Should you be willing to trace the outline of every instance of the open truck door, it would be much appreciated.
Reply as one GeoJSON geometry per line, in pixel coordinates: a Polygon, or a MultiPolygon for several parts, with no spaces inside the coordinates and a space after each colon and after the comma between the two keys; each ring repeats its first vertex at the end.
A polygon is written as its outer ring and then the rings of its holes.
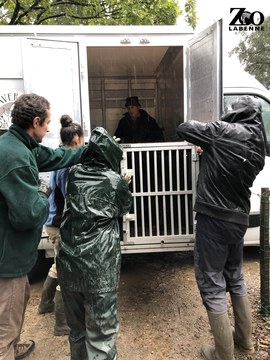
{"type": "Polygon", "coordinates": [[[193,37],[189,42],[189,46],[187,50],[187,66],[188,72],[187,76],[188,80],[187,99],[188,105],[187,118],[204,122],[215,121],[219,119],[222,111],[223,103],[222,58],[222,20],[220,20],[199,34],[193,37]]]}
{"type": "Polygon", "coordinates": [[[60,142],[59,134],[61,125],[59,120],[62,114],[66,114],[70,115],[76,123],[82,124],[82,118],[80,94],[80,75],[78,59],[78,43],[74,43],[65,41],[61,41],[36,39],[26,38],[22,46],[23,52],[23,62],[24,86],[25,92],[29,93],[33,92],[43,96],[48,99],[51,105],[51,121],[48,134],[44,138],[43,143],[51,147],[55,148],[59,146],[60,142]]]}
{"type": "MultiPolygon", "coordinates": [[[[78,48],[78,43],[63,41],[47,40],[27,38],[22,40],[22,55],[23,67],[24,89],[25,93],[36,93],[47,98],[51,106],[51,121],[48,134],[43,138],[43,144],[50,147],[55,148],[60,145],[60,119],[61,115],[66,114],[70,115],[76,123],[82,124],[82,116],[80,94],[80,78],[78,48]]],[[[44,256],[49,257],[54,257],[54,252],[52,246],[48,239],[48,235],[43,231],[39,247],[39,255],[37,263],[29,275],[31,277],[35,274],[43,260],[44,256]]],[[[49,177],[50,173],[40,173],[40,177],[49,182],[49,177]]]]}

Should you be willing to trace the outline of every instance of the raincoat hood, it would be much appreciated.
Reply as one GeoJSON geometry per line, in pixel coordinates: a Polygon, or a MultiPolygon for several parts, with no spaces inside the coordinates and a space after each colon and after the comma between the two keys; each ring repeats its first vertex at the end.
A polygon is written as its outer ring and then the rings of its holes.
{"type": "Polygon", "coordinates": [[[93,129],[89,140],[89,144],[86,150],[83,154],[81,158],[82,164],[100,163],[101,164],[106,165],[112,169],[113,171],[118,172],[120,167],[120,162],[122,158],[122,150],[118,143],[114,139],[105,129],[101,127],[96,127],[98,128],[93,129]]]}
{"type": "Polygon", "coordinates": [[[261,123],[262,120],[261,113],[262,110],[260,101],[252,97],[248,96],[241,96],[236,99],[236,101],[231,104],[231,109],[227,111],[227,113],[222,116],[221,120],[230,123],[247,123],[252,124],[261,123]]]}

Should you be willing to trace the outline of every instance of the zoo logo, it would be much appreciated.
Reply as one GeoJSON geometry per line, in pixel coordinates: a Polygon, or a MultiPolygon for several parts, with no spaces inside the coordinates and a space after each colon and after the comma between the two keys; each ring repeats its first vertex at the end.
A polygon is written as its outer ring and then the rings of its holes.
{"type": "Polygon", "coordinates": [[[15,92],[10,92],[8,93],[0,94],[0,130],[6,130],[9,128],[11,121],[11,110],[15,100],[16,100],[19,95],[19,93],[15,92]]]}
{"type": "Polygon", "coordinates": [[[236,11],[236,13],[233,18],[229,24],[229,30],[232,31],[264,31],[264,27],[260,25],[264,24],[264,15],[259,11],[250,12],[245,9],[247,8],[230,8],[230,13],[236,11]]]}

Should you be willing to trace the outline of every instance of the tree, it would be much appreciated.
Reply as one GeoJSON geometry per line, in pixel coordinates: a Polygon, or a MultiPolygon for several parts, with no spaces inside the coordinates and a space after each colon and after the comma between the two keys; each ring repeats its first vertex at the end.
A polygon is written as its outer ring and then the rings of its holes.
{"type": "MultiPolygon", "coordinates": [[[[177,0],[0,0],[0,25],[175,25],[177,19],[183,12],[179,7],[177,0]]],[[[186,0],[184,7],[185,20],[194,29],[197,21],[196,10],[196,0],[186,0]]]]}
{"type": "Polygon", "coordinates": [[[269,34],[270,30],[270,16],[265,18],[264,25],[264,31],[255,31],[250,34],[250,32],[243,32],[242,36],[242,40],[239,42],[238,46],[233,49],[230,54],[236,54],[247,72],[251,74],[267,88],[270,89],[270,38],[269,34]]]}

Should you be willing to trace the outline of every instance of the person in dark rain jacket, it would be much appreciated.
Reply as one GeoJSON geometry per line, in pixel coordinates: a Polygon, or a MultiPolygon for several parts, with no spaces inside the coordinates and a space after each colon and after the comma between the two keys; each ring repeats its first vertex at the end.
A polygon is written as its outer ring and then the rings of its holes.
{"type": "Polygon", "coordinates": [[[256,176],[264,168],[265,150],[262,128],[261,105],[259,101],[249,96],[241,96],[232,105],[232,110],[223,116],[220,121],[209,123],[203,123],[196,121],[189,121],[180,125],[177,129],[178,136],[202,148],[201,163],[197,186],[197,193],[194,209],[197,213],[196,239],[194,252],[196,280],[208,317],[215,342],[215,348],[204,344],[200,352],[205,359],[214,360],[234,360],[234,342],[242,352],[249,354],[255,353],[251,337],[252,333],[251,328],[252,323],[251,312],[246,289],[242,267],[243,257],[243,238],[249,224],[249,220],[251,187],[256,176]],[[233,309],[235,326],[233,332],[227,312],[226,291],[230,293],[233,309]]]}
{"type": "Polygon", "coordinates": [[[72,360],[91,360],[96,359],[105,360],[117,360],[117,355],[115,343],[118,330],[117,311],[117,291],[120,273],[121,256],[120,247],[120,232],[118,218],[128,212],[132,204],[132,199],[126,179],[118,173],[122,156],[122,150],[116,141],[102,128],[97,128],[92,131],[87,151],[82,155],[82,164],[72,167],[69,172],[66,199],[66,206],[60,230],[60,247],[57,259],[57,272],[64,302],[67,322],[70,328],[70,347],[72,360]]]}
{"type": "Polygon", "coordinates": [[[148,114],[145,110],[141,109],[141,105],[137,96],[127,97],[125,105],[128,111],[124,115],[124,117],[120,120],[117,128],[115,132],[115,136],[120,139],[121,143],[135,143],[158,142],[163,142],[164,140],[163,130],[159,127],[155,119],[148,114]]]}
{"type": "Polygon", "coordinates": [[[49,210],[49,204],[48,197],[51,189],[43,181],[39,180],[39,171],[50,171],[70,166],[79,162],[81,155],[86,148],[82,147],[75,149],[59,148],[55,150],[40,144],[43,138],[48,131],[51,115],[50,104],[44,97],[34,94],[23,94],[16,100],[11,114],[12,124],[7,132],[0,137],[0,272],[0,359],[21,359],[27,356],[34,348],[34,341],[19,343],[20,332],[23,324],[24,314],[30,294],[30,288],[27,275],[36,263],[38,253],[37,249],[41,237],[43,225],[48,218],[49,210]]]}
{"type": "MultiPolygon", "coordinates": [[[[137,96],[126,97],[125,106],[128,110],[120,120],[114,135],[119,138],[121,143],[142,143],[165,142],[163,131],[159,126],[154,118],[149,115],[146,111],[141,108],[140,102],[137,96]]],[[[139,153],[135,153],[133,167],[135,171],[134,182],[134,186],[136,186],[137,191],[141,191],[147,182],[148,181],[146,168],[147,168],[146,154],[142,152],[142,171],[140,168],[140,164],[139,153]]],[[[139,197],[136,200],[136,223],[138,224],[138,228],[141,229],[142,225],[142,211],[144,211],[146,217],[144,221],[148,222],[148,204],[145,202],[142,210],[142,206],[139,197]]],[[[153,216],[153,221],[155,221],[155,216],[153,216]]]]}

